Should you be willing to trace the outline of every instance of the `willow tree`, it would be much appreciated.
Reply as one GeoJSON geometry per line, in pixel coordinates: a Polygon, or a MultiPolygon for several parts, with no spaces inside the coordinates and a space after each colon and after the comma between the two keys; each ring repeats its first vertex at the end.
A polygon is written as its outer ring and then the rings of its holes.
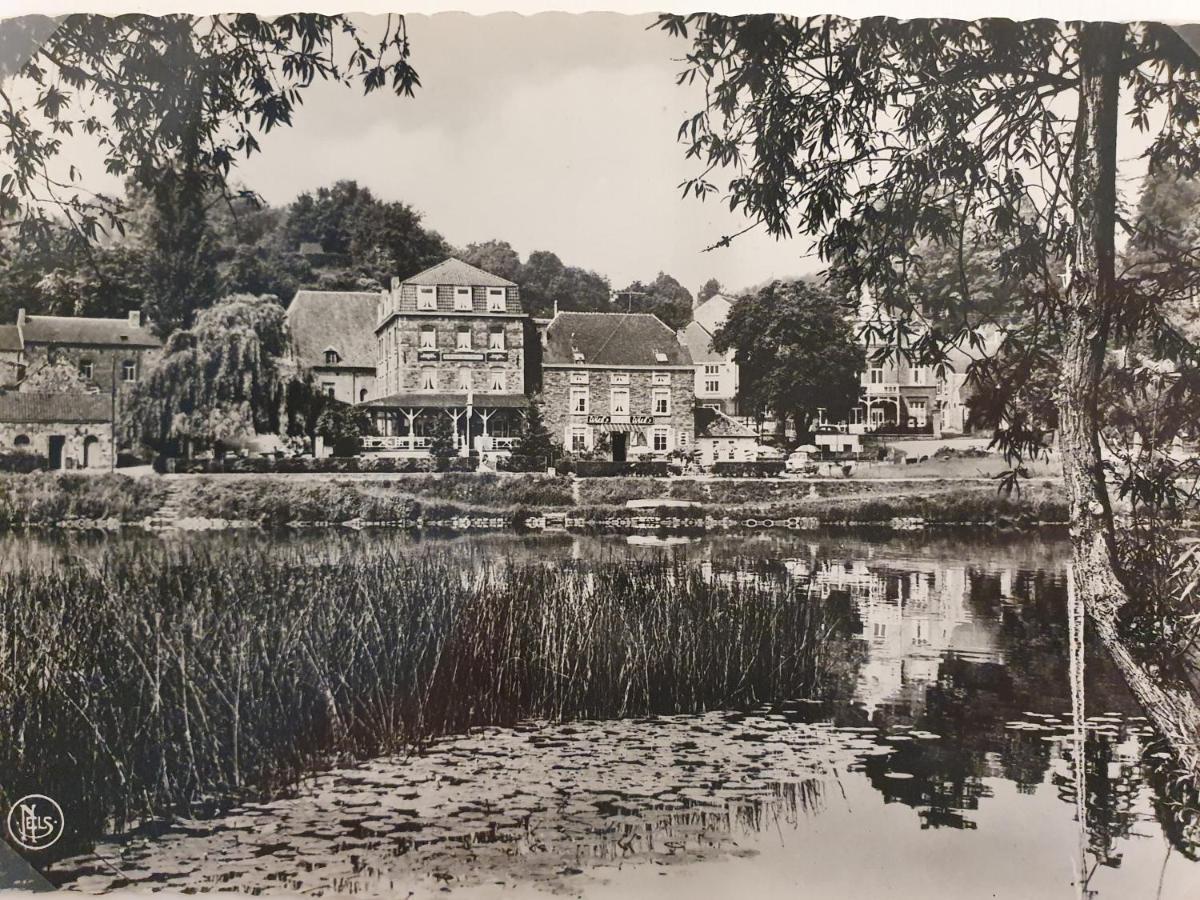
{"type": "MultiPolygon", "coordinates": [[[[1143,160],[1152,172],[1168,166],[1188,175],[1200,171],[1200,85],[1195,54],[1174,29],[1155,24],[988,20],[973,21],[816,18],[698,15],[661,17],[662,28],[689,42],[682,82],[702,82],[707,104],[681,125],[680,136],[704,170],[682,186],[687,195],[718,194],[776,237],[807,235],[851,288],[869,287],[893,316],[880,335],[928,364],[945,362],[948,347],[973,341],[973,325],[965,313],[953,327],[914,330],[915,302],[908,288],[922,244],[960,245],[963,220],[982,220],[1003,246],[1004,275],[1023,287],[1023,316],[1061,347],[1057,389],[1058,441],[1070,511],[1074,587],[1144,706],[1187,763],[1200,772],[1200,713],[1191,691],[1134,659],[1119,637],[1118,611],[1136,592],[1138,573],[1123,566],[1100,435],[1103,373],[1108,350],[1138,334],[1163,332],[1160,295],[1135,273],[1117,273],[1118,232],[1124,225],[1118,193],[1118,144],[1121,134],[1140,134],[1143,160]],[[723,185],[714,179],[732,169],[723,185]]],[[[1038,434],[1009,426],[996,437],[1014,460],[1043,449],[1038,434]]]]}

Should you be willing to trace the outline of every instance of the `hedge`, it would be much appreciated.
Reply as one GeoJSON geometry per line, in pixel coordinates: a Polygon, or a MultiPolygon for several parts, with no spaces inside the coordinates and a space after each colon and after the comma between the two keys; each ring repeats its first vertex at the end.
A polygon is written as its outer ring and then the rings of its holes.
{"type": "Polygon", "coordinates": [[[311,474],[401,473],[462,472],[475,471],[478,459],[454,457],[444,460],[432,458],[346,457],[330,457],[319,459],[307,457],[296,457],[276,459],[268,457],[226,457],[222,459],[175,460],[174,472],[180,474],[311,474]]]}
{"type": "Polygon", "coordinates": [[[597,460],[578,460],[568,462],[567,470],[580,477],[607,477],[630,476],[667,477],[670,473],[670,463],[665,460],[644,460],[620,462],[597,460]]]}
{"type": "Polygon", "coordinates": [[[39,453],[23,451],[11,451],[0,450],[0,472],[27,474],[36,471],[48,468],[48,459],[39,453]]]}
{"type": "Polygon", "coordinates": [[[758,460],[754,461],[724,461],[714,463],[712,470],[714,475],[726,477],[776,477],[783,473],[785,465],[784,460],[758,460]]]}

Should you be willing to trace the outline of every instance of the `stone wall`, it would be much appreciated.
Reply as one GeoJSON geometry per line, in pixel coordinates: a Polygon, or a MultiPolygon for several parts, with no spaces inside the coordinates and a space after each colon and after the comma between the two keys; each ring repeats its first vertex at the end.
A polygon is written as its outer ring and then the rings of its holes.
{"type": "Polygon", "coordinates": [[[377,371],[379,397],[399,392],[423,390],[423,369],[432,368],[436,379],[434,390],[441,392],[460,392],[459,369],[464,367],[471,373],[473,391],[484,393],[489,391],[492,371],[500,370],[504,377],[504,393],[523,393],[525,389],[524,343],[525,331],[523,318],[484,316],[423,315],[397,317],[382,331],[380,346],[382,357],[377,371]],[[459,327],[467,327],[470,338],[470,348],[466,353],[483,355],[484,359],[457,359],[459,327]],[[488,358],[489,335],[492,327],[503,328],[504,351],[491,351],[492,358],[488,358]],[[435,329],[435,346],[432,352],[420,346],[422,326],[435,329]],[[493,358],[501,352],[503,358],[493,358]]]}
{"type": "Polygon", "coordinates": [[[140,347],[112,347],[104,346],[27,344],[25,348],[24,359],[28,376],[49,363],[64,363],[81,372],[85,363],[91,363],[92,375],[86,379],[106,393],[111,391],[115,379],[119,389],[123,391],[131,387],[131,382],[124,381],[122,367],[126,360],[135,363],[135,380],[140,380],[157,359],[161,351],[140,347]]]}
{"type": "Polygon", "coordinates": [[[25,449],[50,459],[50,437],[59,435],[64,438],[61,469],[112,469],[112,426],[108,423],[37,423],[3,422],[0,426],[0,449],[25,449]],[[28,441],[23,443],[20,438],[24,438],[28,441]]]}

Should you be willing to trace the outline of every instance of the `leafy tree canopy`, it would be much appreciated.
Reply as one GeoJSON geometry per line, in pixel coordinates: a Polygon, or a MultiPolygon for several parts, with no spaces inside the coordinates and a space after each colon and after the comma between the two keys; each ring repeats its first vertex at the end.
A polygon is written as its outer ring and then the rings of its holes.
{"type": "Polygon", "coordinates": [[[506,242],[494,240],[480,244],[471,244],[459,252],[460,258],[471,264],[517,283],[521,287],[522,305],[527,313],[538,317],[551,315],[556,303],[561,310],[600,311],[609,308],[609,285],[607,279],[592,271],[565,265],[557,255],[551,252],[539,250],[531,252],[523,263],[517,252],[506,242]]]}
{"type": "Polygon", "coordinates": [[[808,433],[815,423],[818,410],[824,408],[831,419],[844,418],[858,402],[866,352],[856,338],[848,316],[853,310],[841,304],[827,290],[804,281],[775,282],[736,301],[725,323],[713,337],[713,347],[720,353],[733,348],[740,371],[740,399],[757,410],[773,412],[781,423],[792,418],[798,434],[808,433]]]}
{"type": "Polygon", "coordinates": [[[696,296],[696,300],[697,304],[702,303],[714,296],[722,292],[723,288],[719,280],[715,278],[710,278],[701,287],[696,296]]]}
{"type": "Polygon", "coordinates": [[[693,299],[691,292],[670,275],[660,271],[653,281],[647,284],[640,281],[634,281],[624,289],[616,292],[614,307],[619,310],[654,314],[670,327],[677,330],[683,327],[691,318],[693,299]]]}

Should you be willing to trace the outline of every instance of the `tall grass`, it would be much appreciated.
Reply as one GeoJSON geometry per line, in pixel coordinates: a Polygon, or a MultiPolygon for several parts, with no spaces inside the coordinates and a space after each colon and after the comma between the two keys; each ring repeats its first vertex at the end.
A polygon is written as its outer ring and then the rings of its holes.
{"type": "Polygon", "coordinates": [[[110,554],[100,566],[0,575],[0,809],[27,790],[50,794],[68,802],[67,817],[77,830],[64,848],[143,816],[196,810],[231,796],[271,794],[316,767],[415,746],[430,736],[530,717],[593,718],[690,711],[819,693],[828,671],[851,656],[841,645],[849,613],[844,605],[810,596],[787,579],[768,575],[755,584],[715,581],[685,563],[616,562],[562,566],[532,562],[471,565],[443,551],[415,557],[364,551],[334,563],[248,549],[232,554],[146,550],[110,554]]]}

